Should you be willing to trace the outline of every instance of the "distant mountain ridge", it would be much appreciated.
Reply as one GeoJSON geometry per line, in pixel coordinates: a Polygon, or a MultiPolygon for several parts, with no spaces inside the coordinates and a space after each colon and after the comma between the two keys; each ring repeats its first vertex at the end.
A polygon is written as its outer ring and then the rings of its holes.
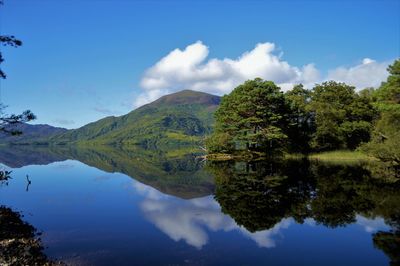
{"type": "Polygon", "coordinates": [[[10,125],[5,128],[9,130],[14,130],[19,131],[24,133],[18,136],[14,136],[4,133],[0,133],[0,143],[18,143],[33,142],[37,141],[40,142],[47,139],[53,136],[67,132],[67,129],[58,127],[54,127],[46,124],[38,124],[34,125],[23,123],[17,123],[19,124],[10,125]]]}
{"type": "Polygon", "coordinates": [[[211,133],[213,127],[214,121],[213,115],[219,104],[221,97],[201,92],[188,90],[184,90],[179,92],[163,96],[155,101],[138,108],[125,115],[117,117],[110,116],[88,124],[80,128],[71,130],[61,130],[55,133],[29,139],[27,134],[21,141],[12,141],[17,143],[26,142],[35,142],[53,144],[83,143],[87,144],[134,145],[140,145],[145,147],[196,144],[201,142],[207,134],[211,133]]]}

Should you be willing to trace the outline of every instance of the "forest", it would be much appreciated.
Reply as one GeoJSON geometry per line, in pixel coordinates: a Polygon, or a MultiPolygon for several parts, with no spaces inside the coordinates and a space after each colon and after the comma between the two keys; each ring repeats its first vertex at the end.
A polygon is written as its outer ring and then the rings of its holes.
{"type": "Polygon", "coordinates": [[[386,162],[397,165],[400,163],[400,60],[396,60],[388,68],[389,75],[386,81],[378,88],[366,88],[357,92],[355,87],[335,81],[327,81],[320,84],[316,84],[312,90],[308,90],[301,84],[294,86],[292,90],[284,92],[275,83],[257,78],[253,80],[249,80],[235,88],[230,94],[223,96],[220,105],[215,114],[215,126],[213,134],[206,139],[206,146],[209,153],[214,154],[256,153],[260,154],[297,153],[306,154],[325,151],[340,150],[358,150],[386,162]]]}

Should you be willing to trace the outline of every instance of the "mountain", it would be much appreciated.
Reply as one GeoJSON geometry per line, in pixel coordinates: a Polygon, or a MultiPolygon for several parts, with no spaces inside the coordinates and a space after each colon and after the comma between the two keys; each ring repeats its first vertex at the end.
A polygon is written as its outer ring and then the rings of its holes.
{"type": "Polygon", "coordinates": [[[164,96],[153,102],[136,109],[125,115],[118,117],[113,116],[104,118],[77,129],[67,131],[49,138],[50,142],[59,144],[72,143],[99,144],[110,144],[114,145],[129,144],[141,145],[145,147],[195,144],[201,142],[205,135],[210,134],[214,122],[213,115],[220,101],[221,97],[201,92],[185,90],[179,92],[164,96]]]}
{"type": "Polygon", "coordinates": [[[23,123],[18,124],[10,125],[5,128],[8,130],[14,130],[23,132],[23,134],[17,136],[13,136],[4,133],[0,133],[0,144],[11,143],[33,143],[37,142],[38,143],[46,141],[51,137],[57,135],[67,132],[67,129],[63,128],[55,127],[45,124],[40,124],[34,125],[23,123]]]}

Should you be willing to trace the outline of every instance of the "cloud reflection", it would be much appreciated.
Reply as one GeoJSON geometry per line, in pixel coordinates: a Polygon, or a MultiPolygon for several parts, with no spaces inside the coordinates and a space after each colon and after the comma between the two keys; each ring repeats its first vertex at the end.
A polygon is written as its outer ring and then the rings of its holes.
{"type": "Polygon", "coordinates": [[[380,230],[388,230],[391,228],[390,227],[386,225],[384,219],[380,217],[377,217],[373,219],[364,217],[360,215],[357,215],[356,218],[356,223],[364,228],[365,231],[369,233],[373,233],[380,230]]]}
{"type": "Polygon", "coordinates": [[[275,242],[274,238],[279,235],[281,230],[288,227],[293,221],[292,219],[284,219],[269,230],[260,231],[253,233],[250,232],[243,227],[236,224],[234,220],[229,216],[222,213],[219,204],[210,196],[188,200],[184,200],[163,194],[156,190],[141,183],[135,182],[134,187],[137,192],[145,197],[140,206],[146,218],[154,224],[159,229],[175,241],[183,240],[189,245],[200,249],[209,242],[208,231],[239,231],[246,237],[254,241],[259,247],[270,248],[275,246],[275,242]]]}

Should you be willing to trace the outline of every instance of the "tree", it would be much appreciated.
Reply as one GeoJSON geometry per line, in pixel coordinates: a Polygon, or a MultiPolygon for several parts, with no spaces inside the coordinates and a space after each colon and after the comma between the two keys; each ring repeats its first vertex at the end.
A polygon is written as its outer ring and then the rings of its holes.
{"type": "Polygon", "coordinates": [[[375,90],[373,95],[376,100],[373,105],[380,111],[379,118],[375,122],[375,126],[373,132],[371,141],[360,148],[369,153],[382,161],[397,165],[400,165],[400,60],[396,60],[393,64],[388,67],[389,76],[388,76],[387,81],[382,83],[379,89],[375,90]]]}
{"type": "Polygon", "coordinates": [[[285,93],[285,97],[288,103],[290,109],[289,118],[290,123],[288,129],[288,134],[290,141],[290,151],[296,151],[304,152],[306,153],[310,151],[310,145],[309,145],[312,135],[315,130],[315,117],[314,113],[310,111],[311,91],[304,88],[302,84],[294,85],[293,89],[285,93]]]}
{"type": "MultiPolygon", "coordinates": [[[[7,107],[0,102],[0,133],[12,134],[13,135],[18,135],[23,132],[13,129],[13,125],[20,123],[27,122],[35,119],[37,117],[29,110],[25,111],[19,115],[6,115],[3,110],[7,107]]],[[[11,35],[0,35],[0,45],[5,46],[17,47],[22,45],[22,42],[11,35]]],[[[6,79],[6,75],[0,67],[0,79],[6,79]]],[[[0,50],[0,52],[0,64],[5,61],[0,50]]],[[[0,5],[2,5],[4,1],[0,1],[0,5]]]]}
{"type": "MultiPolygon", "coordinates": [[[[22,42],[14,37],[15,36],[5,35],[0,35],[0,44],[3,46],[8,46],[17,47],[22,45],[22,42]]],[[[0,78],[4,79],[6,78],[6,74],[0,69],[0,78]]],[[[1,52],[0,53],[0,65],[3,61],[4,63],[4,59],[1,52]]]]}
{"type": "Polygon", "coordinates": [[[231,135],[228,134],[223,132],[219,132],[221,133],[215,133],[210,137],[207,138],[205,143],[208,151],[210,152],[217,153],[229,153],[235,150],[235,144],[231,135]]]}
{"type": "Polygon", "coordinates": [[[382,83],[379,89],[375,91],[375,95],[378,101],[380,108],[384,110],[391,109],[395,109],[398,111],[400,108],[399,106],[400,102],[400,59],[395,60],[393,64],[389,66],[387,70],[390,74],[387,79],[387,81],[382,83]],[[386,109],[384,106],[382,105],[386,105],[386,109]]]}
{"type": "Polygon", "coordinates": [[[5,106],[0,103],[0,133],[7,134],[15,135],[19,135],[23,133],[12,126],[19,123],[23,123],[36,119],[36,116],[29,110],[24,111],[22,114],[16,115],[15,114],[7,115],[3,113],[5,106]]]}
{"type": "Polygon", "coordinates": [[[369,97],[363,97],[355,93],[355,88],[344,83],[340,83],[333,81],[328,81],[314,87],[311,97],[310,109],[315,115],[316,130],[313,137],[311,145],[314,149],[319,150],[347,149],[345,148],[355,149],[360,143],[369,141],[370,137],[370,131],[372,127],[372,122],[377,113],[370,101],[369,97]]]}
{"type": "Polygon", "coordinates": [[[282,147],[287,137],[284,130],[287,126],[287,112],[288,108],[284,96],[279,87],[270,81],[263,81],[262,79],[256,78],[257,79],[247,81],[243,84],[235,88],[230,94],[223,97],[219,107],[215,114],[216,122],[215,131],[210,141],[218,142],[215,138],[220,138],[221,133],[228,134],[231,140],[235,141],[236,147],[240,149],[245,148],[248,150],[269,151],[282,147]]]}
{"type": "MultiPolygon", "coordinates": [[[[0,45],[4,46],[8,46],[17,47],[22,45],[22,42],[11,35],[0,35],[0,45]]],[[[5,73],[0,69],[0,78],[5,79],[6,77],[5,73]]],[[[3,61],[4,63],[4,59],[0,50],[0,65],[3,61]]],[[[2,0],[0,0],[0,6],[4,4],[2,0]]]]}

